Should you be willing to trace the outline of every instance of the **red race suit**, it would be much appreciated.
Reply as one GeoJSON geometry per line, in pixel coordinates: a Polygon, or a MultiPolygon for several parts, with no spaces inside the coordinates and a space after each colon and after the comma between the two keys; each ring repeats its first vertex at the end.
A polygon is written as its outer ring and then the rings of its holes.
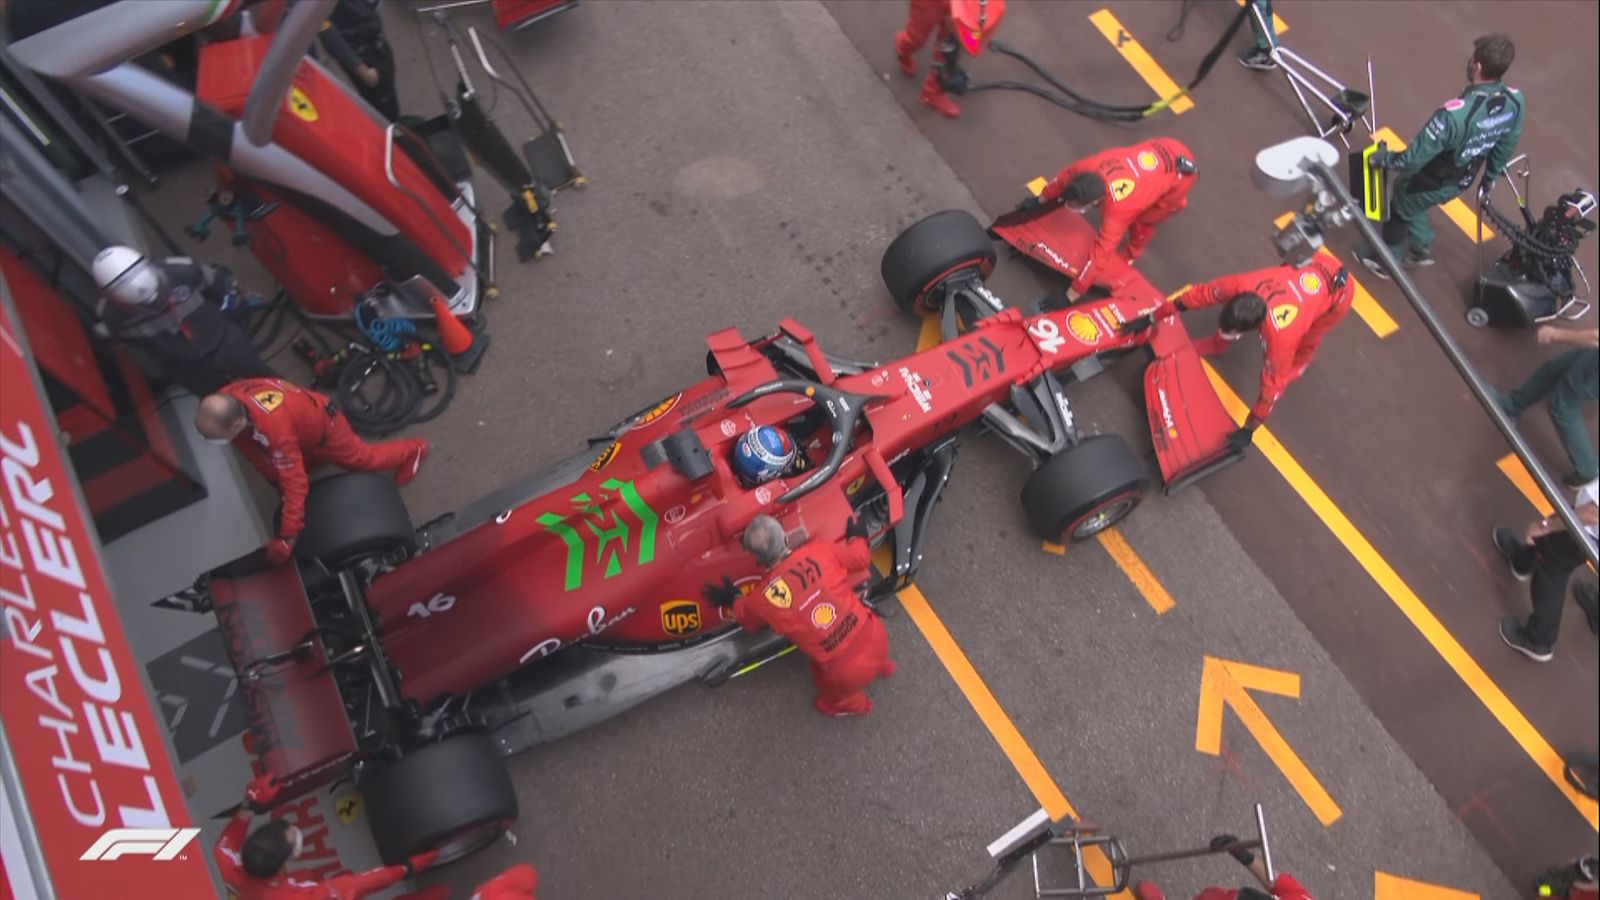
{"type": "MultiPolygon", "coordinates": [[[[1249,414],[1256,423],[1264,422],[1286,387],[1305,371],[1325,334],[1348,313],[1353,299],[1354,283],[1343,275],[1343,267],[1332,267],[1319,257],[1300,269],[1287,265],[1225,276],[1189,288],[1172,301],[1179,309],[1188,310],[1223,304],[1240,292],[1252,292],[1262,297],[1268,312],[1259,329],[1265,352],[1258,399],[1249,414]]],[[[1195,345],[1203,356],[1217,355],[1230,343],[1220,332],[1195,345]]],[[[1165,306],[1152,316],[1160,319],[1170,311],[1165,306]]]]}
{"type": "MultiPolygon", "coordinates": [[[[1300,885],[1294,877],[1286,873],[1279,873],[1272,883],[1270,893],[1275,900],[1315,900],[1310,892],[1300,885]]],[[[1239,890],[1210,887],[1198,894],[1193,900],[1236,900],[1239,890]]]]}
{"type": "Polygon", "coordinates": [[[1044,188],[1039,196],[1046,204],[1055,202],[1073,178],[1086,173],[1098,174],[1105,184],[1098,237],[1083,268],[1074,279],[1080,290],[1097,283],[1100,265],[1119,247],[1125,234],[1129,237],[1126,257],[1130,262],[1139,257],[1154,233],[1155,226],[1186,206],[1188,193],[1194,182],[1193,164],[1195,158],[1185,145],[1172,138],[1155,138],[1137,145],[1109,149],[1074,163],[1061,170],[1044,188]]]}
{"type": "Polygon", "coordinates": [[[279,536],[287,540],[297,536],[304,524],[304,503],[309,484],[308,469],[330,463],[354,471],[400,471],[411,464],[427,446],[421,439],[406,439],[371,445],[355,434],[344,414],[335,412],[328,397],[277,378],[255,378],[235,381],[218,392],[235,398],[243,405],[251,426],[233,439],[233,444],[262,476],[279,488],[283,500],[279,536]]]}
{"type": "Polygon", "coordinates": [[[362,873],[346,874],[315,882],[297,879],[282,873],[266,879],[259,879],[247,873],[243,867],[240,848],[246,836],[249,818],[241,812],[229,822],[213,849],[213,856],[224,883],[242,900],[304,900],[311,897],[320,900],[356,900],[397,884],[407,876],[404,866],[391,866],[372,869],[362,873]]]}
{"type": "Polygon", "coordinates": [[[734,606],[735,617],[746,630],[757,631],[766,626],[791,641],[811,659],[811,674],[818,693],[814,705],[825,715],[864,715],[872,710],[872,702],[862,690],[876,678],[893,674],[894,664],[888,657],[888,636],[881,619],[861,602],[853,588],[870,564],[870,549],[865,539],[852,538],[842,542],[809,541],[778,563],[756,590],[739,597],[734,606]]]}

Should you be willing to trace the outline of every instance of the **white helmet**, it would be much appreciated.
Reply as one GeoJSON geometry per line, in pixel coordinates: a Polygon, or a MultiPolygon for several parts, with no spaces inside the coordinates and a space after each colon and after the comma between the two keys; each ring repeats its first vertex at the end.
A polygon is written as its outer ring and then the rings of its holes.
{"type": "Polygon", "coordinates": [[[98,287],[108,299],[125,306],[150,306],[162,299],[166,293],[165,277],[160,267],[152,263],[140,252],[126,246],[114,245],[101,250],[93,260],[92,273],[98,287]]]}

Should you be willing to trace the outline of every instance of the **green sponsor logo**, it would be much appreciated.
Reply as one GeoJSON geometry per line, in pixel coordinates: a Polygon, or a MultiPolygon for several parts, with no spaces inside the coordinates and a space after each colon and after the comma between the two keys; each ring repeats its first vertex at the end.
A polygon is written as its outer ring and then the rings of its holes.
{"type": "Polygon", "coordinates": [[[606,479],[592,497],[589,492],[581,492],[568,499],[574,509],[570,514],[543,513],[535,521],[561,537],[566,546],[565,590],[570,591],[582,586],[589,561],[602,569],[602,578],[610,578],[620,573],[631,542],[637,542],[637,565],[649,564],[654,558],[658,516],[639,495],[633,482],[606,479]],[[624,510],[632,516],[632,523],[623,514],[624,510]],[[614,497],[620,497],[621,504],[613,502],[614,497]]]}

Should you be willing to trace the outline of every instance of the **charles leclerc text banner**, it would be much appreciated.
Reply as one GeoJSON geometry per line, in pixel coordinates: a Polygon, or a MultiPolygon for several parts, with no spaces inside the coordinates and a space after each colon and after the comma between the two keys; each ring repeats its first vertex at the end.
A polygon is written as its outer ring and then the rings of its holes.
{"type": "MultiPolygon", "coordinates": [[[[80,501],[69,478],[52,420],[41,402],[9,308],[0,303],[0,616],[0,718],[51,886],[57,898],[197,898],[214,896],[216,889],[205,860],[206,850],[194,835],[160,729],[122,631],[80,501]],[[113,829],[144,829],[132,835],[105,836],[113,829]],[[101,859],[82,859],[96,850],[101,859]]],[[[19,896],[26,887],[25,861],[8,852],[5,861],[5,893],[19,896]]]]}

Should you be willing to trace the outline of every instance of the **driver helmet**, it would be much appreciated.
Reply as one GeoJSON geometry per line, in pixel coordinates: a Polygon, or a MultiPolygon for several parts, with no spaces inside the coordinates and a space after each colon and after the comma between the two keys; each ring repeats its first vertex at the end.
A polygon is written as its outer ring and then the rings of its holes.
{"type": "Polygon", "coordinates": [[[797,454],[797,447],[789,434],[782,429],[760,424],[750,429],[739,440],[734,451],[733,464],[738,476],[751,483],[760,484],[780,476],[793,462],[797,454]]]}
{"type": "Polygon", "coordinates": [[[122,306],[132,308],[157,306],[167,295],[165,274],[159,265],[152,262],[143,254],[129,247],[115,245],[104,248],[96,255],[92,263],[92,274],[99,289],[106,298],[122,306]]]}
{"type": "Polygon", "coordinates": [[[951,0],[950,14],[959,43],[969,56],[976,57],[997,27],[1005,11],[1005,0],[951,0]]]}

